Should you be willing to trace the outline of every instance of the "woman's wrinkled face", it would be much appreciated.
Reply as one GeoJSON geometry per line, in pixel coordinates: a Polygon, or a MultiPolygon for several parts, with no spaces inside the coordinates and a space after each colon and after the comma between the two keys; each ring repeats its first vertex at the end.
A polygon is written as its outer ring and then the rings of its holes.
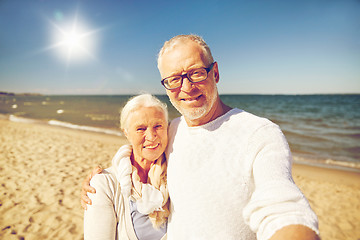
{"type": "Polygon", "coordinates": [[[137,110],[130,114],[128,121],[128,126],[124,133],[130,142],[133,148],[133,152],[135,159],[145,159],[149,161],[154,161],[160,157],[163,152],[164,152],[168,142],[168,138],[167,133],[168,124],[165,118],[163,111],[158,108],[154,107],[144,107],[137,110]]]}

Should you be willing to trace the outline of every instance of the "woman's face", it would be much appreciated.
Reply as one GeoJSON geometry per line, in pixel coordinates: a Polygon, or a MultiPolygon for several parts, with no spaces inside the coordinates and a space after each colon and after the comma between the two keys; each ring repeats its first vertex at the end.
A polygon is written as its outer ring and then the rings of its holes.
{"type": "Polygon", "coordinates": [[[159,109],[155,107],[143,107],[131,113],[128,119],[128,127],[125,131],[126,136],[130,142],[133,148],[133,152],[135,159],[145,159],[152,162],[159,158],[164,151],[167,145],[168,141],[167,131],[168,125],[163,112],[159,109]]]}

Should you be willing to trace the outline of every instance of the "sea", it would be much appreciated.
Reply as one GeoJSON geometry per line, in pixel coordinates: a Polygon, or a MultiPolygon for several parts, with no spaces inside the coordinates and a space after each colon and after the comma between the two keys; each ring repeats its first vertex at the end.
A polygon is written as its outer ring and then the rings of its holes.
{"type": "MultiPolygon", "coordinates": [[[[280,126],[289,143],[295,163],[322,166],[333,168],[340,168],[353,171],[360,172],[360,94],[328,95],[220,95],[223,102],[232,107],[242,109],[258,116],[267,118],[280,126]]],[[[23,95],[0,95],[0,118],[17,122],[32,122],[101,133],[122,136],[119,126],[119,112],[131,95],[107,95],[103,96],[97,95],[88,96],[56,95],[45,96],[23,95]]],[[[167,104],[170,120],[180,116],[170,103],[166,95],[157,95],[158,98],[167,104]]]]}

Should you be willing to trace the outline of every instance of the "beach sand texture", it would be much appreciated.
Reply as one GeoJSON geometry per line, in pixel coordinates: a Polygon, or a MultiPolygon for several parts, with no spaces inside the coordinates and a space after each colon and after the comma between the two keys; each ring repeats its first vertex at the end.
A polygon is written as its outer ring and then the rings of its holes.
{"type": "MultiPolygon", "coordinates": [[[[44,125],[24,123],[16,123],[5,120],[0,120],[0,183],[1,187],[0,198],[0,239],[83,239],[83,211],[80,206],[79,199],[81,182],[95,164],[100,163],[104,166],[110,166],[111,159],[119,147],[127,142],[124,138],[61,128],[44,125]]],[[[323,240],[356,240],[360,239],[360,174],[300,165],[294,165],[294,180],[309,200],[312,207],[319,217],[320,231],[323,240]]]]}

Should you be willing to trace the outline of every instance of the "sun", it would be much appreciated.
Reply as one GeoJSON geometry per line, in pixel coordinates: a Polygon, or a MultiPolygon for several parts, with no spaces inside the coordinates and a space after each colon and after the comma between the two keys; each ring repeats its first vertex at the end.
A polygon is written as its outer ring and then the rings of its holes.
{"type": "Polygon", "coordinates": [[[66,61],[68,64],[73,62],[88,61],[86,60],[96,59],[95,55],[96,51],[96,44],[99,30],[94,30],[88,27],[84,22],[85,21],[80,21],[77,15],[71,22],[65,23],[61,22],[61,24],[51,22],[52,28],[52,43],[49,48],[53,49],[57,56],[66,61]]]}
{"type": "Polygon", "coordinates": [[[64,32],[62,39],[60,43],[65,47],[68,53],[68,54],[72,55],[72,53],[76,53],[75,54],[83,51],[87,49],[84,47],[85,43],[84,34],[75,29],[74,29],[69,32],[64,32]]]}

